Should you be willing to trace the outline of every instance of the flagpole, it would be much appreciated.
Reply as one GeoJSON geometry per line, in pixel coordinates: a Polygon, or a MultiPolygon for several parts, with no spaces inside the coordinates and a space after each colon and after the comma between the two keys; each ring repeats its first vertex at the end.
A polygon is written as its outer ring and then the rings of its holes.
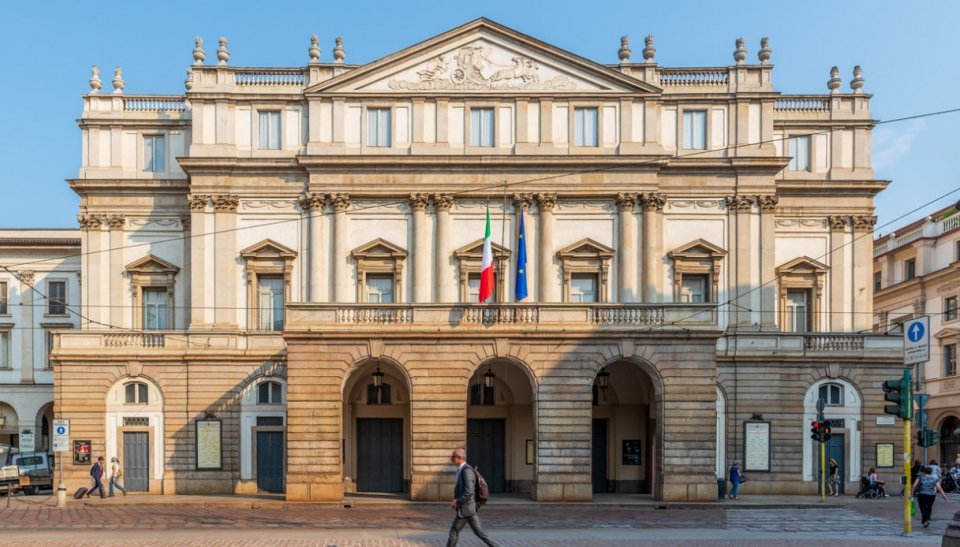
{"type": "MultiPolygon", "coordinates": [[[[505,235],[507,195],[507,181],[504,179],[502,212],[501,233],[501,248],[506,248],[505,243],[505,235]]],[[[499,276],[503,274],[502,269],[503,264],[498,264],[495,258],[495,264],[497,264],[494,269],[495,275],[499,276]]],[[[500,301],[503,301],[504,296],[500,295],[500,301]]],[[[494,289],[494,295],[496,295],[496,291],[494,289]]],[[[497,283],[495,279],[495,287],[497,283]]]]}

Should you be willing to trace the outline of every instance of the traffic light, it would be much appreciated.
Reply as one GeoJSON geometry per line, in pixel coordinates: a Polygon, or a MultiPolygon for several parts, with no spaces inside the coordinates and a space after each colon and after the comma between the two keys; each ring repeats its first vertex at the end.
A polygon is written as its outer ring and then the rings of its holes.
{"type": "Polygon", "coordinates": [[[891,414],[897,416],[903,419],[911,419],[913,414],[911,390],[911,375],[909,369],[905,369],[902,378],[895,380],[890,380],[884,381],[882,386],[885,393],[884,399],[888,402],[897,403],[894,405],[888,405],[884,406],[884,413],[891,414]]]}
{"type": "Polygon", "coordinates": [[[939,434],[931,429],[924,428],[917,432],[918,445],[925,448],[934,446],[939,443],[939,434]]]}
{"type": "Polygon", "coordinates": [[[823,443],[829,440],[831,436],[831,428],[829,424],[825,422],[820,424],[821,439],[823,443]]]}
{"type": "Polygon", "coordinates": [[[811,430],[810,428],[811,435],[811,439],[818,441],[821,441],[821,424],[817,421],[813,421],[811,424],[811,430]]]}

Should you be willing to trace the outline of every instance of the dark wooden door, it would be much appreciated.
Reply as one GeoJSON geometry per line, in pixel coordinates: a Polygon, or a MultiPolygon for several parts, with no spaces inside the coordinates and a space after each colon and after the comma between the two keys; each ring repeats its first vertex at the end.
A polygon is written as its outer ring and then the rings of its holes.
{"type": "Polygon", "coordinates": [[[363,492],[402,492],[404,483],[403,470],[403,420],[398,418],[357,418],[357,490],[363,492]]]}
{"type": "Polygon", "coordinates": [[[269,492],[280,493],[284,492],[284,446],[283,431],[257,431],[257,484],[259,490],[269,492]]]}
{"type": "MultiPolygon", "coordinates": [[[[829,478],[829,461],[832,457],[838,463],[839,485],[840,494],[844,493],[845,488],[845,435],[842,433],[831,433],[830,439],[826,443],[825,458],[827,473],[826,477],[829,478]]],[[[819,443],[814,442],[815,456],[816,457],[818,474],[815,478],[818,484],[818,493],[820,490],[820,447],[819,443]]]]}
{"type": "Polygon", "coordinates": [[[486,480],[491,493],[502,493],[507,491],[505,475],[505,453],[506,449],[505,436],[505,419],[468,419],[467,458],[470,465],[479,470],[486,480]]]}
{"type": "Polygon", "coordinates": [[[592,481],[594,493],[608,493],[609,489],[608,472],[607,468],[608,456],[607,419],[593,419],[592,434],[592,481]]]}
{"type": "Polygon", "coordinates": [[[123,484],[128,491],[135,492],[149,492],[149,432],[124,432],[123,437],[124,454],[123,471],[123,484]]]}

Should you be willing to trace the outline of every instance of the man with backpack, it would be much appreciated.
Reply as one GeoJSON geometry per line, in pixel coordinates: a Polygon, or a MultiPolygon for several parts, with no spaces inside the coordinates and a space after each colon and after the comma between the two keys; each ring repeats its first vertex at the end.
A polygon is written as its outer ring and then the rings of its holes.
{"type": "Polygon", "coordinates": [[[465,525],[469,524],[475,535],[487,545],[492,546],[497,545],[486,535],[481,526],[478,515],[479,506],[486,502],[486,497],[480,498],[480,490],[486,490],[484,480],[483,489],[479,487],[479,474],[470,466],[466,462],[466,454],[464,448],[455,448],[452,453],[450,460],[457,468],[455,488],[455,496],[450,507],[457,512],[451,527],[447,547],[452,547],[457,545],[459,534],[465,525]]]}

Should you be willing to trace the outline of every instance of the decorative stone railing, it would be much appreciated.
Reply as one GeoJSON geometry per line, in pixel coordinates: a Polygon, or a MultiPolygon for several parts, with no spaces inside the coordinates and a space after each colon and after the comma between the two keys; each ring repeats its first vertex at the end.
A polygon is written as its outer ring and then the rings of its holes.
{"type": "Polygon", "coordinates": [[[862,351],[864,348],[864,337],[856,334],[812,334],[804,336],[804,346],[807,351],[819,352],[822,351],[837,352],[852,351],[862,351]]]}
{"type": "Polygon", "coordinates": [[[281,354],[286,348],[280,331],[258,332],[246,332],[219,330],[213,331],[195,331],[131,332],[104,330],[62,330],[54,333],[53,356],[58,357],[63,354],[80,355],[93,359],[106,354],[127,352],[144,353],[166,353],[181,354],[186,351],[200,351],[207,350],[221,352],[225,355],[233,351],[247,352],[260,351],[270,355],[281,354]]]}
{"type": "Polygon", "coordinates": [[[941,234],[952,230],[960,227],[960,214],[955,213],[952,215],[944,219],[939,221],[939,226],[938,227],[941,234]]]}
{"type": "Polygon", "coordinates": [[[661,68],[659,74],[659,81],[662,86],[726,86],[729,82],[729,72],[725,69],[681,69],[661,68]]]}
{"type": "Polygon", "coordinates": [[[531,325],[539,323],[539,308],[531,305],[498,305],[491,306],[464,307],[459,310],[461,316],[460,323],[466,325],[517,324],[531,325]]]}
{"type": "Polygon", "coordinates": [[[881,241],[875,242],[873,255],[876,257],[905,245],[909,244],[922,238],[937,238],[948,232],[960,228],[960,214],[954,213],[947,217],[937,220],[928,217],[926,221],[921,225],[903,234],[898,235],[893,233],[886,237],[881,241]]]}
{"type": "Polygon", "coordinates": [[[103,346],[109,348],[161,348],[165,347],[166,340],[164,334],[123,333],[125,334],[106,334],[103,338],[103,346]]]}
{"type": "Polygon", "coordinates": [[[303,86],[305,81],[303,69],[257,69],[253,70],[239,69],[235,71],[235,82],[237,86],[303,86]]]}
{"type": "Polygon", "coordinates": [[[178,112],[186,110],[186,103],[183,97],[173,96],[123,96],[123,111],[146,112],[178,112]]]}
{"type": "Polygon", "coordinates": [[[647,327],[652,326],[662,326],[664,322],[664,308],[654,306],[628,306],[612,306],[602,307],[598,306],[590,308],[590,322],[599,325],[630,325],[647,327]]]}
{"type": "Polygon", "coordinates": [[[857,361],[868,359],[902,361],[903,353],[902,335],[863,334],[853,333],[787,333],[759,331],[759,332],[738,332],[722,336],[718,341],[718,357],[739,358],[769,357],[773,353],[785,358],[794,357],[803,357],[817,359],[847,359],[857,361]]]}
{"type": "Polygon", "coordinates": [[[405,306],[355,306],[351,307],[342,307],[337,310],[337,322],[343,324],[407,324],[412,322],[413,318],[413,308],[405,306]]]}
{"type": "Polygon", "coordinates": [[[774,101],[774,111],[820,112],[826,112],[831,110],[831,102],[830,98],[825,96],[805,95],[783,95],[774,101]]]}

